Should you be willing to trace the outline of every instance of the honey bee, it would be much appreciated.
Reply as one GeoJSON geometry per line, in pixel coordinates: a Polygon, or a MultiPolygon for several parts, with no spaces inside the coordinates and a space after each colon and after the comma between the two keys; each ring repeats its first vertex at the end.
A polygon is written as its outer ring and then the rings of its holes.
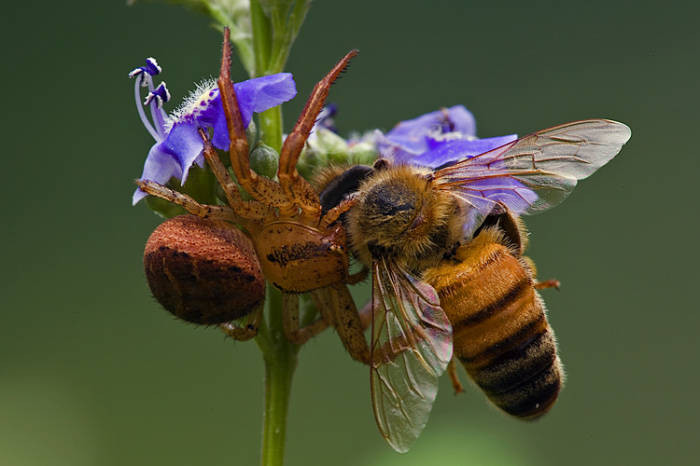
{"type": "MultiPolygon", "coordinates": [[[[424,427],[436,395],[439,378],[455,355],[491,400],[505,412],[527,420],[543,415],[556,400],[563,378],[553,333],[546,320],[544,304],[537,293],[534,264],[522,255],[526,243],[519,215],[536,213],[556,206],[572,191],[579,179],[586,178],[616,155],[632,134],[626,125],[611,120],[597,119],[573,122],[542,130],[477,156],[470,157],[433,169],[379,159],[373,169],[356,167],[333,178],[327,174],[319,184],[324,211],[350,197],[356,202],[343,218],[354,255],[372,271],[370,383],[374,413],[381,434],[396,451],[406,451],[424,427]]],[[[453,369],[454,387],[459,388],[453,369]]]]}

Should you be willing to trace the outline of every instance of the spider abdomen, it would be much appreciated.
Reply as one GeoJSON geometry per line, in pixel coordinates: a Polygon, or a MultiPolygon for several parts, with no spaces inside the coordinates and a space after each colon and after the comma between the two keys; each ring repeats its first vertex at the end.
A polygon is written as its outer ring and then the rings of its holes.
{"type": "Polygon", "coordinates": [[[181,319],[198,324],[216,324],[231,321],[249,314],[264,298],[264,279],[251,242],[240,230],[225,222],[207,220],[191,215],[183,215],[171,219],[159,225],[149,238],[144,251],[144,265],[147,279],[153,295],[164,308],[181,319]]]}

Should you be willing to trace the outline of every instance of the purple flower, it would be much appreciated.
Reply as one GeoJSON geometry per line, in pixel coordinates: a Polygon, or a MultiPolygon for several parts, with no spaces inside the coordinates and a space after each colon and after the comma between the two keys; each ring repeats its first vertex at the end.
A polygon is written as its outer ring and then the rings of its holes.
{"type": "Polygon", "coordinates": [[[511,135],[481,139],[476,138],[476,126],[474,116],[463,106],[459,105],[429,113],[414,119],[401,122],[385,135],[378,135],[377,142],[378,149],[383,156],[390,159],[395,163],[409,163],[434,168],[462,159],[483,153],[517,139],[517,135],[511,135]]]}
{"type": "MultiPolygon", "coordinates": [[[[229,149],[230,141],[222,104],[216,82],[212,80],[205,81],[198,86],[175,112],[168,116],[162,107],[171,97],[164,82],[154,87],[152,76],[159,74],[161,70],[154,58],[147,58],[145,66],[136,68],[129,73],[129,77],[135,78],[135,97],[138,113],[144,125],[155,141],[147,156],[141,178],[165,184],[173,177],[180,179],[183,185],[193,163],[204,166],[202,153],[203,145],[198,128],[213,129],[212,143],[216,148],[225,150],[229,149]],[[140,87],[147,87],[149,92],[142,105],[140,87]],[[151,121],[146,116],[144,105],[150,107],[151,121]]],[[[293,98],[297,93],[291,73],[279,73],[233,84],[244,125],[248,126],[254,112],[260,112],[276,106],[293,98]]],[[[147,195],[137,188],[131,201],[135,204],[147,195]]]]}

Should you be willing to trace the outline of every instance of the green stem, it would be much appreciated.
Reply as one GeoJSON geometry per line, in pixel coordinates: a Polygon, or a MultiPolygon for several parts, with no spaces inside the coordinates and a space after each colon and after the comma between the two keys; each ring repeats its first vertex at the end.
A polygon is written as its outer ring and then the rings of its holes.
{"type": "MultiPolygon", "coordinates": [[[[267,323],[263,322],[256,340],[262,352],[265,365],[265,402],[263,423],[262,458],[262,466],[283,466],[288,405],[294,371],[296,367],[299,347],[288,342],[283,332],[282,307],[282,297],[280,291],[268,283],[266,294],[266,309],[267,323]]],[[[293,40],[300,27],[309,5],[309,1],[299,2],[305,6],[293,9],[292,20],[293,33],[288,35],[286,44],[274,39],[274,35],[287,34],[277,17],[274,30],[273,22],[264,12],[259,0],[250,0],[251,21],[255,56],[255,76],[261,76],[282,72],[293,40]]],[[[259,114],[258,121],[261,141],[279,152],[281,148],[283,124],[281,107],[277,106],[259,114]]]]}
{"type": "Polygon", "coordinates": [[[282,116],[281,105],[262,112],[258,116],[258,121],[261,134],[261,140],[266,144],[274,149],[279,153],[282,145],[282,116]]]}
{"type": "MultiPolygon", "coordinates": [[[[273,45],[273,33],[271,21],[265,14],[258,0],[250,0],[251,20],[253,34],[253,42],[255,53],[255,76],[262,76],[282,72],[283,62],[279,68],[275,65],[274,69],[270,69],[270,63],[273,45]]],[[[259,128],[261,132],[261,140],[266,144],[279,152],[282,144],[282,114],[280,106],[268,110],[259,114],[258,118],[259,128]]]]}
{"type": "Polygon", "coordinates": [[[258,0],[250,0],[251,23],[253,35],[253,46],[255,54],[255,76],[262,76],[269,73],[267,69],[270,59],[272,43],[272,34],[270,21],[265,15],[263,10],[258,0]]]}
{"type": "MultiPolygon", "coordinates": [[[[265,399],[261,458],[263,466],[282,466],[284,461],[284,452],[286,432],[286,423],[292,380],[297,361],[297,348],[288,342],[282,329],[282,299],[280,291],[268,283],[266,294],[266,307],[267,325],[262,325],[257,341],[262,352],[265,365],[265,399]]],[[[271,51],[271,26],[269,20],[264,14],[258,0],[250,0],[255,56],[255,73],[258,77],[269,73],[268,69],[271,51]]],[[[258,119],[262,142],[279,152],[282,144],[282,114],[279,106],[259,114],[258,119]]]]}
{"type": "Polygon", "coordinates": [[[282,327],[282,317],[281,294],[274,286],[268,284],[266,300],[267,314],[269,318],[268,325],[261,329],[261,333],[257,340],[259,346],[262,351],[265,364],[265,403],[263,423],[262,460],[262,466],[283,466],[286,431],[286,421],[293,374],[297,363],[297,347],[288,342],[284,335],[282,327]]]}

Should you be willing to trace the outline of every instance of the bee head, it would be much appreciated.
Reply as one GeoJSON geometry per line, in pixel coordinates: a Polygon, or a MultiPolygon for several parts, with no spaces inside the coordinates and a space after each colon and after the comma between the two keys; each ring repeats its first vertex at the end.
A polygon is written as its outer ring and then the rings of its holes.
{"type": "Polygon", "coordinates": [[[365,245],[371,256],[401,255],[414,254],[424,248],[429,240],[430,231],[436,223],[436,213],[434,207],[436,194],[432,187],[432,178],[429,172],[424,173],[414,167],[394,167],[377,172],[360,187],[360,203],[351,211],[350,236],[356,250],[362,250],[365,245]]]}

